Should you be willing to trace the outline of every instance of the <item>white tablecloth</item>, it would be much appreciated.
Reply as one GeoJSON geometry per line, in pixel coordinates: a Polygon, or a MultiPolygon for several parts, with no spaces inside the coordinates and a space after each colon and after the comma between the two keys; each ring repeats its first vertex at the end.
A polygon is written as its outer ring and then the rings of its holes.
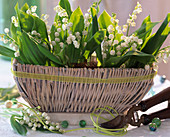
{"type": "MultiPolygon", "coordinates": [[[[161,126],[155,132],[151,132],[148,127],[149,126],[142,126],[139,128],[135,128],[128,131],[128,133],[123,137],[170,137],[170,119],[163,121],[161,126]]],[[[76,131],[68,133],[66,133],[63,135],[51,133],[44,133],[37,131],[36,132],[34,131],[29,130],[28,134],[27,132],[27,137],[105,137],[103,136],[95,133],[91,130],[86,130],[76,131]]],[[[0,137],[20,137],[22,136],[18,135],[15,133],[14,132],[10,125],[7,121],[7,119],[0,117],[0,137]]],[[[74,128],[76,128],[75,126],[74,128]]]]}
{"type": "MultiPolygon", "coordinates": [[[[123,137],[170,137],[170,119],[166,119],[168,120],[163,121],[161,127],[160,126],[156,132],[151,132],[148,127],[149,126],[142,126],[139,128],[133,127],[129,127],[128,129],[128,133],[123,137]]],[[[104,136],[95,133],[91,130],[86,130],[76,131],[68,133],[66,133],[63,135],[56,134],[50,133],[44,133],[37,131],[36,132],[34,131],[29,130],[29,131],[27,134],[28,137],[102,137],[104,136]]],[[[0,59],[1,68],[0,69],[0,87],[9,87],[10,84],[12,86],[14,83],[12,76],[10,72],[10,62],[6,62],[0,59]]],[[[3,118],[1,115],[0,117],[0,137],[20,137],[20,135],[18,135],[13,131],[9,121],[9,119],[3,118]]],[[[167,79],[164,84],[161,84],[159,80],[160,78],[160,76],[156,76],[154,80],[155,82],[155,86],[154,84],[153,90],[157,93],[163,89],[169,86],[170,86],[170,83],[167,79]]],[[[165,103],[160,104],[145,112],[147,114],[164,108],[167,107],[167,102],[163,102],[165,103]]],[[[149,94],[144,98],[147,98],[151,96],[151,94],[149,94]]],[[[77,127],[69,127],[72,128],[79,128],[77,127]]]]}

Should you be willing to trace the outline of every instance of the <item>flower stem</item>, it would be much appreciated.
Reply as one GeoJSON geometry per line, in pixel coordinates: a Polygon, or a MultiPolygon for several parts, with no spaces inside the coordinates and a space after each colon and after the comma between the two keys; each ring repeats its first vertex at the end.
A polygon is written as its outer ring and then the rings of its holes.
{"type": "Polygon", "coordinates": [[[26,107],[32,111],[33,111],[36,117],[38,118],[39,122],[42,122],[40,123],[46,127],[46,129],[47,129],[52,132],[54,133],[58,133],[63,134],[59,131],[54,131],[49,129],[38,115],[34,109],[30,107],[23,103],[19,102],[17,103],[19,103],[26,107]]]}
{"type": "Polygon", "coordinates": [[[126,36],[128,36],[129,35],[130,25],[128,25],[127,33],[126,36]]]}

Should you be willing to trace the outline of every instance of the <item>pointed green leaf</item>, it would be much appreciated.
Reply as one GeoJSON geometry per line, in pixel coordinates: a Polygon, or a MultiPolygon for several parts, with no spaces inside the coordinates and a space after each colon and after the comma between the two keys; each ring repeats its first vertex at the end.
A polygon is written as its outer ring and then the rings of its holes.
{"type": "Polygon", "coordinates": [[[63,64],[67,64],[66,51],[66,47],[64,47],[62,51],[56,55],[60,58],[60,59],[63,64]]]}
{"type": "Polygon", "coordinates": [[[111,20],[111,16],[104,10],[102,14],[100,16],[98,20],[100,28],[102,29],[106,29],[107,31],[108,26],[112,24],[111,20]]]}
{"type": "Polygon", "coordinates": [[[15,8],[15,10],[17,14],[19,22],[19,27],[22,27],[20,28],[27,32],[31,32],[33,28],[34,24],[34,19],[28,14],[20,10],[18,6],[18,2],[15,8]]]}
{"type": "Polygon", "coordinates": [[[8,57],[14,58],[15,57],[14,54],[16,52],[4,46],[1,46],[0,44],[0,54],[8,57]]]}
{"type": "Polygon", "coordinates": [[[64,9],[65,9],[69,17],[69,19],[72,13],[71,7],[69,1],[67,0],[60,0],[59,5],[64,9]]]}
{"type": "Polygon", "coordinates": [[[149,23],[148,21],[147,23],[141,26],[141,28],[139,28],[136,32],[136,36],[137,34],[138,38],[143,39],[145,39],[151,34],[152,30],[159,22],[153,22],[155,23],[151,22],[149,23]]]}
{"type": "Polygon", "coordinates": [[[39,34],[40,32],[41,38],[42,38],[46,41],[48,41],[48,35],[46,25],[44,21],[39,18],[35,16],[31,15],[34,20],[34,23],[33,30],[36,30],[39,34]]]}
{"type": "Polygon", "coordinates": [[[16,121],[15,116],[11,116],[10,121],[12,127],[15,132],[21,135],[26,136],[27,132],[27,130],[24,125],[22,125],[16,121]]]}
{"type": "Polygon", "coordinates": [[[28,4],[26,2],[21,9],[22,11],[26,13],[26,12],[29,8],[28,4]]]}
{"type": "MultiPolygon", "coordinates": [[[[51,41],[55,41],[55,37],[56,39],[55,34],[55,33],[57,30],[57,28],[53,25],[52,24],[51,31],[50,35],[51,41]]],[[[60,53],[61,49],[60,45],[58,44],[60,43],[55,43],[57,44],[53,47],[53,51],[54,55],[58,55],[56,54],[60,53]]],[[[58,37],[61,38],[61,36],[58,37]]]]}
{"type": "Polygon", "coordinates": [[[77,63],[77,60],[79,60],[74,58],[75,54],[74,55],[75,49],[75,48],[73,44],[69,44],[71,45],[68,45],[64,48],[66,48],[65,51],[65,52],[68,57],[68,62],[71,66],[72,63],[77,63]]]}
{"type": "MultiPolygon", "coordinates": [[[[136,51],[130,51],[128,52],[124,56],[116,57],[112,57],[107,60],[105,64],[105,67],[114,67],[118,68],[119,67],[128,60],[132,58],[133,59],[138,62],[145,64],[149,63],[152,58],[154,61],[154,56],[149,54],[144,53],[136,51]]],[[[126,67],[128,67],[127,65],[126,67]]]]}
{"type": "MultiPolygon", "coordinates": [[[[71,23],[72,21],[73,25],[71,29],[73,33],[73,34],[77,32],[81,32],[79,33],[82,34],[82,32],[84,29],[84,17],[82,12],[79,6],[71,15],[70,20],[71,23]]],[[[81,44],[79,49],[75,48],[73,44],[69,44],[71,45],[66,46],[66,55],[67,55],[69,59],[68,63],[69,61],[69,64],[76,63],[78,63],[78,59],[80,58],[80,49],[82,45],[83,44],[81,44]]]]}
{"type": "Polygon", "coordinates": [[[69,44],[71,45],[68,45],[64,48],[66,48],[65,51],[67,57],[68,55],[68,60],[69,58],[68,62],[71,66],[72,63],[78,63],[78,61],[81,57],[80,49],[82,45],[81,44],[79,49],[75,48],[74,44],[69,44]]]}
{"type": "MultiPolygon", "coordinates": [[[[20,21],[20,12],[18,2],[15,7],[15,11],[17,15],[17,16],[20,21]]],[[[19,31],[21,31],[21,24],[19,20],[17,29],[19,31]]]]}
{"type": "Polygon", "coordinates": [[[93,36],[99,29],[98,28],[97,16],[97,12],[95,8],[91,8],[92,18],[92,32],[93,36]]]}
{"type": "Polygon", "coordinates": [[[16,98],[20,96],[20,95],[16,86],[11,87],[13,88],[0,88],[0,102],[13,99],[14,98],[16,98]]]}
{"type": "Polygon", "coordinates": [[[55,29],[57,28],[53,25],[52,24],[51,31],[50,35],[51,41],[55,41],[55,33],[57,29],[55,29]]]}
{"type": "Polygon", "coordinates": [[[154,36],[149,39],[145,46],[142,50],[142,52],[144,52],[150,54],[156,55],[161,47],[165,40],[169,34],[170,27],[169,26],[170,18],[170,14],[169,12],[166,18],[158,30],[154,36]]]}
{"type": "Polygon", "coordinates": [[[147,37],[142,46],[141,49],[142,50],[150,39],[153,37],[154,37],[155,33],[147,37]]]}
{"type": "Polygon", "coordinates": [[[52,54],[49,50],[38,43],[33,39],[31,38],[34,42],[36,42],[38,48],[41,53],[49,59],[55,63],[59,66],[63,66],[63,65],[57,57],[52,54]]]}
{"type": "Polygon", "coordinates": [[[17,41],[19,45],[20,59],[23,61],[19,63],[24,64],[30,64],[32,63],[28,60],[30,59],[27,59],[23,51],[23,48],[21,40],[19,36],[18,34],[17,41]]]}
{"type": "Polygon", "coordinates": [[[43,47],[40,45],[38,45],[38,47],[42,54],[44,55],[48,58],[59,66],[62,66],[63,68],[63,65],[56,56],[55,56],[49,51],[44,47],[43,47]]]}
{"type": "Polygon", "coordinates": [[[100,46],[101,46],[101,42],[103,41],[106,34],[106,30],[103,30],[96,32],[93,36],[87,43],[86,47],[84,49],[83,54],[86,59],[100,46]]]}
{"type": "Polygon", "coordinates": [[[151,22],[150,15],[146,17],[143,21],[141,26],[147,23],[147,22],[151,22]]]}
{"type": "MultiPolygon", "coordinates": [[[[32,30],[36,30],[39,34],[40,32],[41,38],[42,38],[46,41],[48,40],[48,36],[45,22],[43,21],[39,18],[30,14],[25,13],[25,11],[21,11],[23,10],[27,10],[28,6],[27,4],[24,5],[22,9],[22,10],[19,9],[18,4],[17,4],[15,8],[15,10],[17,14],[19,21],[19,28],[21,28],[22,29],[26,32],[31,32],[32,30]]],[[[22,30],[18,30],[18,28],[17,27],[17,30],[20,31],[22,30]]]]}
{"type": "Polygon", "coordinates": [[[12,38],[17,42],[18,42],[17,35],[17,26],[16,28],[12,22],[11,25],[10,30],[12,38]]]}
{"type": "Polygon", "coordinates": [[[55,21],[58,26],[58,22],[59,18],[58,13],[57,13],[54,19],[54,23],[55,21]]]}
{"type": "Polygon", "coordinates": [[[151,22],[150,17],[151,16],[149,16],[145,18],[140,28],[133,33],[135,34],[139,37],[137,38],[143,39],[144,42],[148,36],[150,36],[151,33],[153,28],[160,22],[151,22]]]}
{"type": "Polygon", "coordinates": [[[82,32],[84,29],[84,17],[82,12],[79,6],[72,14],[70,18],[70,22],[72,22],[73,23],[72,30],[73,33],[78,32],[82,33],[82,32]]]}
{"type": "MultiPolygon", "coordinates": [[[[97,12],[95,8],[91,8],[92,18],[92,32],[93,36],[97,31],[99,31],[97,19],[97,12]]],[[[98,60],[99,62],[100,60],[99,64],[103,64],[103,60],[102,55],[101,45],[96,49],[96,53],[98,60]]]]}
{"type": "Polygon", "coordinates": [[[91,23],[87,29],[88,29],[87,32],[88,30],[87,37],[86,36],[85,41],[89,41],[87,40],[91,39],[92,35],[93,37],[92,30],[92,25],[91,23]]]}
{"type": "Polygon", "coordinates": [[[44,65],[46,63],[45,58],[45,57],[39,50],[35,42],[32,42],[34,41],[30,39],[29,35],[25,32],[19,34],[21,44],[20,42],[21,47],[20,45],[20,51],[22,51],[22,52],[25,57],[29,62],[24,62],[29,64],[31,64],[29,63],[36,65],[44,65]]]}

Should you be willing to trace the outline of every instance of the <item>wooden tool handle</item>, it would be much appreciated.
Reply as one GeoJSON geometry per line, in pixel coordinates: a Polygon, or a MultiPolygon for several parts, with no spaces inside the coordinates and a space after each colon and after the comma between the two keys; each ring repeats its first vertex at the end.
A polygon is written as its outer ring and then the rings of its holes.
{"type": "Polygon", "coordinates": [[[147,115],[145,114],[141,116],[143,120],[142,122],[145,126],[146,125],[152,122],[152,119],[159,117],[157,118],[161,119],[165,119],[170,118],[170,108],[165,108],[167,109],[164,109],[160,111],[147,115]]]}
{"type": "Polygon", "coordinates": [[[143,112],[156,105],[165,101],[166,101],[170,100],[170,87],[169,87],[165,89],[159,93],[150,98],[143,101],[142,100],[140,104],[139,104],[141,107],[141,111],[143,111],[143,112]]]}

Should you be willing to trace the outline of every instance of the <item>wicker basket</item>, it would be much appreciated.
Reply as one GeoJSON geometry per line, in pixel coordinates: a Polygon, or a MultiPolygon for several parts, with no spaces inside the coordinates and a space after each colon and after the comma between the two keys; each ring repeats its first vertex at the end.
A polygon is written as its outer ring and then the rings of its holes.
{"type": "Polygon", "coordinates": [[[133,105],[139,103],[143,98],[149,90],[153,84],[153,78],[156,72],[152,70],[136,69],[128,69],[102,68],[98,69],[76,68],[64,68],[50,67],[30,65],[22,65],[15,62],[13,65],[13,72],[15,80],[21,95],[32,107],[41,106],[41,111],[50,112],[76,112],[89,113],[97,108],[106,106],[110,106],[116,109],[119,113],[123,113],[125,111],[133,105]]]}

